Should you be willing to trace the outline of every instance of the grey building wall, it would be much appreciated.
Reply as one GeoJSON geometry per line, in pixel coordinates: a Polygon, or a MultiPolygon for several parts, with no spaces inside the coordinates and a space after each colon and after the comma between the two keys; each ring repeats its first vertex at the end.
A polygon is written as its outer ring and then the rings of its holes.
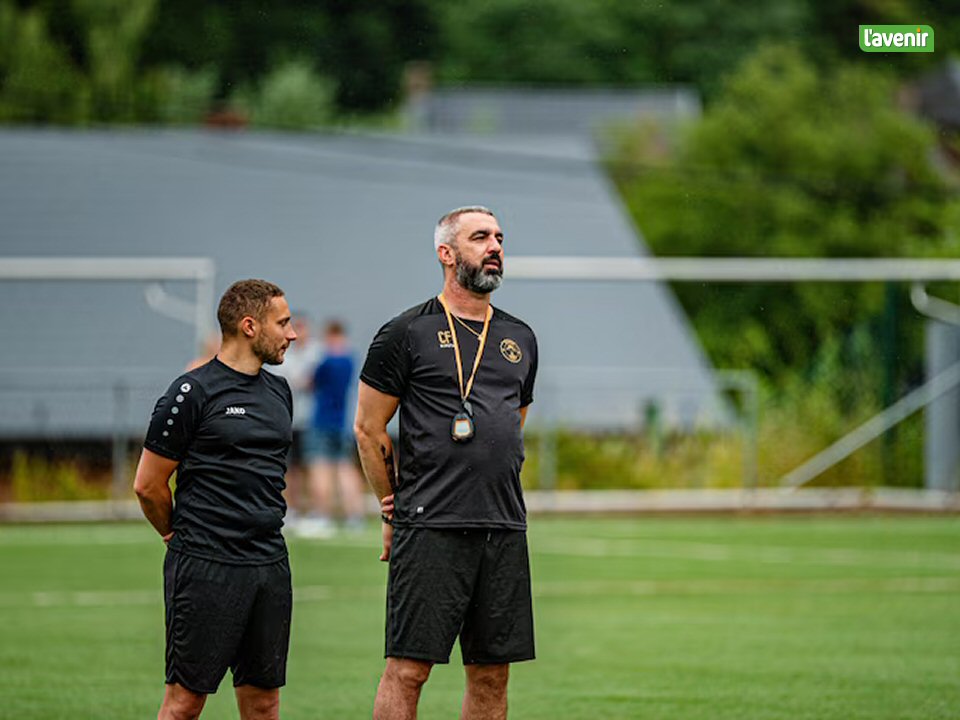
{"type": "Polygon", "coordinates": [[[427,132],[481,135],[544,135],[589,137],[614,125],[637,120],[643,117],[672,123],[682,117],[697,117],[701,111],[700,99],[695,90],[679,86],[649,87],[642,89],[566,89],[482,87],[471,86],[466,88],[440,88],[427,93],[413,101],[408,108],[415,127],[427,132]]]}
{"type": "MultiPolygon", "coordinates": [[[[293,307],[306,310],[317,320],[333,315],[346,320],[360,355],[382,322],[440,290],[441,277],[432,246],[432,226],[451,207],[479,203],[496,209],[506,234],[506,281],[493,303],[531,323],[540,339],[541,387],[530,421],[549,409],[569,425],[614,425],[637,421],[646,398],[670,395],[672,385],[682,389],[687,406],[678,414],[693,422],[702,405],[689,397],[711,395],[710,370],[687,322],[668,289],[658,284],[553,283],[510,281],[509,255],[632,255],[643,251],[637,234],[590,154],[589,143],[563,142],[578,153],[522,155],[487,139],[481,142],[379,137],[128,131],[94,132],[2,131],[0,141],[0,256],[202,256],[216,260],[218,294],[239,277],[264,277],[284,286],[293,307]],[[571,368],[588,368],[604,387],[587,392],[571,368]],[[650,373],[623,373],[622,368],[646,368],[650,373]]],[[[107,433],[114,422],[113,393],[118,381],[131,389],[122,417],[131,431],[141,432],[154,399],[195,353],[191,328],[147,309],[142,284],[0,283],[0,328],[7,339],[0,347],[0,435],[107,433]]],[[[169,290],[189,298],[190,286],[173,284],[169,290]]]]}

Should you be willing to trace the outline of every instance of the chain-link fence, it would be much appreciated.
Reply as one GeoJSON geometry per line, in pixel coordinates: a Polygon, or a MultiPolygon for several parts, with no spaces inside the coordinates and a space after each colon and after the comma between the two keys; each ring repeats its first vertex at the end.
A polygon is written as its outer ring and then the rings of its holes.
{"type": "Polygon", "coordinates": [[[751,373],[739,371],[689,372],[675,368],[548,368],[538,381],[537,396],[529,418],[524,483],[531,488],[547,489],[754,487],[757,483],[757,455],[759,403],[757,380],[751,373]]]}
{"type": "Polygon", "coordinates": [[[0,455],[8,498],[14,500],[81,499],[104,498],[118,499],[130,497],[134,464],[133,445],[142,438],[154,403],[170,380],[170,372],[162,369],[138,369],[104,368],[95,370],[37,369],[0,370],[0,455]]]}

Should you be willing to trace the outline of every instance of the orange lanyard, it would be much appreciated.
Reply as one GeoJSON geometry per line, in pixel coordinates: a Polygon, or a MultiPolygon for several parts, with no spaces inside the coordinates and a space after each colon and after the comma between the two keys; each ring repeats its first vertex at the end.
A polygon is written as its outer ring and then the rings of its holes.
{"type": "Polygon", "coordinates": [[[462,359],[452,315],[447,305],[442,293],[437,296],[444,310],[453,342],[460,394],[463,402],[466,401],[472,389],[473,383],[482,358],[492,314],[492,307],[488,306],[482,332],[479,336],[479,345],[472,371],[464,388],[462,359]]]}

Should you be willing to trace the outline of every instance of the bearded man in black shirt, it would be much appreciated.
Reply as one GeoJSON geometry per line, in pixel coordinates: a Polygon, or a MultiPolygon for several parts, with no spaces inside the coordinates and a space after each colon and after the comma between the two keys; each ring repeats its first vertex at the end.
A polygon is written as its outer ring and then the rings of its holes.
{"type": "Polygon", "coordinates": [[[503,268],[503,234],[494,213],[484,207],[468,207],[445,214],[435,229],[434,245],[445,276],[442,294],[395,317],[378,332],[370,347],[361,376],[355,432],[363,469],[384,510],[382,560],[389,560],[385,665],[374,707],[374,720],[414,719],[421,690],[434,663],[446,663],[458,634],[467,678],[461,717],[469,720],[506,717],[509,664],[534,658],[533,628],[525,512],[519,476],[524,457],[522,427],[532,398],[538,350],[533,332],[525,323],[490,305],[490,293],[500,285],[503,268]],[[400,407],[399,466],[395,468],[392,446],[385,426],[400,407]]]}
{"type": "Polygon", "coordinates": [[[166,689],[158,720],[199,718],[207,695],[216,691],[228,667],[232,670],[240,716],[245,720],[274,720],[279,717],[279,689],[285,682],[292,601],[289,563],[281,529],[286,508],[282,494],[287,453],[291,440],[292,396],[287,381],[262,370],[262,364],[279,365],[296,335],[291,325],[289,308],[281,288],[260,279],[235,282],[221,298],[217,314],[223,336],[220,350],[212,360],[176,379],[155,406],[136,475],[135,490],[144,514],[167,544],[164,572],[166,619],[166,689]],[[168,480],[177,471],[175,507],[168,480]]]}

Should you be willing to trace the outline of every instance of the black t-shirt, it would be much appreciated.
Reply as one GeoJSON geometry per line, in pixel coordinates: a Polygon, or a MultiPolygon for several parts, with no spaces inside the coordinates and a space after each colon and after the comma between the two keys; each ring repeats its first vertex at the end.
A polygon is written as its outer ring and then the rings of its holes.
{"type": "MultiPolygon", "coordinates": [[[[434,298],[399,315],[382,327],[371,344],[360,379],[375,389],[400,398],[400,430],[398,484],[395,494],[395,525],[404,526],[526,529],[526,516],[519,475],[524,458],[520,410],[532,402],[537,363],[537,346],[533,331],[523,322],[494,307],[487,341],[469,400],[473,408],[475,435],[469,442],[455,442],[451,436],[451,424],[461,405],[454,351],[443,306],[434,298]]],[[[454,320],[466,384],[479,346],[478,338],[454,320]]],[[[484,323],[463,321],[479,334],[484,323]]]]}
{"type": "Polygon", "coordinates": [[[291,441],[292,395],[286,380],[261,370],[257,375],[240,374],[216,359],[179,377],[157,402],[143,447],[167,458],[180,461],[177,476],[171,549],[190,555],[233,564],[266,564],[285,557],[287,551],[281,532],[286,505],[281,491],[285,488],[286,456],[291,441]]]}

